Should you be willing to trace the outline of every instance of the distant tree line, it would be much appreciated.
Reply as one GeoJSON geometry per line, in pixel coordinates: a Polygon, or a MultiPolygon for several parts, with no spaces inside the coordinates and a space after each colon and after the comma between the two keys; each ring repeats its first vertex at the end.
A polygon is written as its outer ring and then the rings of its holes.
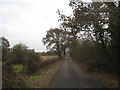
{"type": "Polygon", "coordinates": [[[43,56],[55,56],[56,55],[56,51],[48,51],[46,52],[40,52],[40,55],[43,56]]]}

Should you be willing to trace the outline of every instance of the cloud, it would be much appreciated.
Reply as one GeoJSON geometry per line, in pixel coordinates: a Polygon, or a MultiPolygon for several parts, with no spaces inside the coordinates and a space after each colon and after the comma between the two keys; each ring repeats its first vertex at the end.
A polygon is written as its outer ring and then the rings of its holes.
{"type": "Polygon", "coordinates": [[[58,18],[57,12],[56,14],[57,9],[63,10],[65,14],[69,15],[71,12],[71,10],[69,6],[68,7],[69,1],[70,0],[49,0],[51,1],[45,0],[1,0],[0,3],[0,29],[2,33],[0,35],[3,36],[4,36],[10,41],[11,47],[17,43],[20,42],[26,43],[30,48],[34,48],[37,51],[44,51],[46,50],[44,45],[43,45],[41,41],[42,39],[45,35],[47,30],[51,29],[49,28],[59,27],[59,23],[57,22],[58,18]]]}

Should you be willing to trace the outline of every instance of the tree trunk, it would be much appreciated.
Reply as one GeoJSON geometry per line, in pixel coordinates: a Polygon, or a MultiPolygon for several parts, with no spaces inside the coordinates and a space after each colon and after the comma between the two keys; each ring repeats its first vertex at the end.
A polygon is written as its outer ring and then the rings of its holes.
{"type": "Polygon", "coordinates": [[[60,48],[59,43],[57,43],[57,54],[61,59],[62,55],[60,54],[62,54],[60,48]]]}
{"type": "Polygon", "coordinates": [[[66,48],[64,48],[63,53],[64,57],[66,54],[66,48]]]}

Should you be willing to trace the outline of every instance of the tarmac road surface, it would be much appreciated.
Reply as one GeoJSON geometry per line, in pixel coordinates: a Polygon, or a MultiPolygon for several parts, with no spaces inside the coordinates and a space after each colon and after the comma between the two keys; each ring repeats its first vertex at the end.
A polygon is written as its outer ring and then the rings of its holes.
{"type": "Polygon", "coordinates": [[[67,58],[63,63],[60,68],[60,69],[49,85],[48,87],[51,88],[103,88],[103,85],[102,85],[98,82],[83,72],[71,59],[67,58]]]}

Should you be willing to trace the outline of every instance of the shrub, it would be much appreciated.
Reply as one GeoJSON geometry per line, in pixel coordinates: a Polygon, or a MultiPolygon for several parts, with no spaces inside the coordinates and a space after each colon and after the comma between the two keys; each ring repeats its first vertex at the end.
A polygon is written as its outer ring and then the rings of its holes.
{"type": "Polygon", "coordinates": [[[59,57],[52,57],[54,58],[49,58],[45,60],[42,60],[40,66],[42,68],[50,64],[54,63],[60,59],[59,57]]]}
{"type": "Polygon", "coordinates": [[[12,51],[13,59],[15,64],[24,64],[25,60],[24,62],[24,59],[27,55],[28,51],[27,47],[28,48],[27,46],[21,43],[18,44],[14,46],[13,45],[12,51]]]}
{"type": "Polygon", "coordinates": [[[27,86],[23,79],[17,76],[17,75],[13,70],[13,69],[10,63],[5,63],[1,66],[3,67],[2,70],[2,88],[23,88],[27,87],[27,86]]]}
{"type": "Polygon", "coordinates": [[[88,69],[91,71],[101,71],[109,73],[116,75],[120,74],[119,73],[118,66],[119,66],[118,64],[118,60],[113,59],[115,58],[114,52],[113,54],[110,54],[114,51],[110,49],[112,48],[106,47],[106,49],[108,53],[109,58],[105,58],[108,56],[106,56],[104,51],[101,45],[102,44],[95,43],[93,44],[89,42],[91,41],[82,41],[81,43],[77,42],[78,43],[74,43],[74,45],[71,45],[70,50],[70,56],[74,59],[72,60],[76,60],[87,65],[88,69]]]}
{"type": "Polygon", "coordinates": [[[29,52],[26,63],[27,63],[27,71],[26,69],[27,73],[27,74],[31,74],[37,72],[40,68],[40,64],[41,62],[39,54],[38,54],[34,52],[29,52]]]}

